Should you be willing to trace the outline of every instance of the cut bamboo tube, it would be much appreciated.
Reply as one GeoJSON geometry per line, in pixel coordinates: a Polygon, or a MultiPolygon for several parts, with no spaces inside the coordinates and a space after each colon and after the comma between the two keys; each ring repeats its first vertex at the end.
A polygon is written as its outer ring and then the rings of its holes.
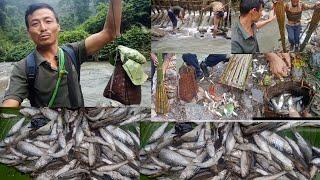
{"type": "Polygon", "coordinates": [[[162,53],[158,53],[158,59],[157,74],[157,78],[156,97],[156,101],[155,106],[157,115],[158,114],[164,114],[168,113],[169,109],[168,99],[166,91],[163,80],[164,78],[163,66],[163,62],[162,53]]]}
{"type": "Polygon", "coordinates": [[[245,85],[247,81],[248,77],[250,73],[250,69],[252,61],[252,55],[250,54],[236,54],[231,57],[227,66],[221,76],[220,81],[223,84],[237,88],[243,90],[245,90],[245,85]]]}

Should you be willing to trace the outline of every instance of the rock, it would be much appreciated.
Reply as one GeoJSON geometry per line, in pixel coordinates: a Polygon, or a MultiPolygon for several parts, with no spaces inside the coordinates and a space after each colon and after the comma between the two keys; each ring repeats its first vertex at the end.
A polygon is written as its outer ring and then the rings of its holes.
{"type": "Polygon", "coordinates": [[[154,37],[164,37],[167,33],[165,31],[158,28],[152,28],[151,31],[151,35],[154,37]]]}
{"type": "Polygon", "coordinates": [[[292,76],[293,80],[301,80],[303,75],[303,69],[301,68],[294,68],[296,67],[292,68],[292,76]]]}
{"type": "Polygon", "coordinates": [[[253,100],[257,102],[262,104],[263,102],[263,92],[261,90],[257,89],[253,89],[255,88],[251,89],[252,97],[253,100]]]}
{"type": "Polygon", "coordinates": [[[192,103],[187,103],[186,105],[185,103],[185,108],[187,120],[191,121],[208,120],[213,120],[214,118],[213,114],[210,112],[206,110],[206,108],[200,105],[192,103]]]}
{"type": "Polygon", "coordinates": [[[316,67],[320,67],[320,53],[314,53],[316,54],[312,54],[311,63],[309,63],[313,65],[312,66],[316,67]]]}
{"type": "Polygon", "coordinates": [[[251,112],[253,109],[251,98],[245,93],[243,93],[242,96],[243,105],[246,107],[244,108],[251,112]]]}

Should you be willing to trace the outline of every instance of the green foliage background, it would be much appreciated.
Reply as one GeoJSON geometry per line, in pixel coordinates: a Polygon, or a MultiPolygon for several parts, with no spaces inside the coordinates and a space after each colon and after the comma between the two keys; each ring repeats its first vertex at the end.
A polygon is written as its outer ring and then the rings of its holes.
{"type": "MultiPolygon", "coordinates": [[[[58,0],[52,0],[47,3],[53,6],[59,17],[59,19],[62,30],[59,35],[59,44],[69,43],[79,41],[84,39],[92,34],[99,32],[103,28],[108,10],[108,0],[72,0],[68,1],[58,0]]],[[[31,0],[27,1],[21,0],[12,1],[6,0],[0,0],[0,62],[5,61],[18,61],[26,57],[34,48],[34,44],[28,37],[24,19],[24,12],[29,4],[36,2],[42,2],[39,0],[31,0]]],[[[136,49],[148,58],[151,50],[150,19],[150,0],[123,0],[122,17],[121,31],[122,35],[115,41],[105,46],[98,54],[98,60],[108,60],[112,52],[114,51],[116,44],[125,46],[136,49]]]]}

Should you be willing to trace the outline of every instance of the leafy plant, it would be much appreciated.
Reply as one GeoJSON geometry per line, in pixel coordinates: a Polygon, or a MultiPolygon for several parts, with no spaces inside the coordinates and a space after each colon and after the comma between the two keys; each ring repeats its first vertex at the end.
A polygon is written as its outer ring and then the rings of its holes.
{"type": "Polygon", "coordinates": [[[110,55],[112,55],[118,44],[119,45],[123,45],[137,50],[141,53],[148,59],[149,59],[149,54],[151,51],[151,35],[149,31],[143,28],[141,28],[136,26],[131,29],[127,31],[120,37],[116,39],[116,41],[107,45],[101,50],[100,49],[100,54],[99,58],[102,59],[108,59],[110,55]]]}
{"type": "Polygon", "coordinates": [[[82,29],[78,29],[76,30],[70,31],[66,31],[59,34],[59,44],[62,44],[75,42],[80,41],[84,39],[90,35],[85,31],[82,29]]]}

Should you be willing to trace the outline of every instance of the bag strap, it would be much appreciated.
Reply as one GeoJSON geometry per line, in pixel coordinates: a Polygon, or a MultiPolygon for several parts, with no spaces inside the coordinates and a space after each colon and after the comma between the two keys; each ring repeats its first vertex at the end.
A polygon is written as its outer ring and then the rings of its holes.
{"type": "Polygon", "coordinates": [[[58,79],[56,83],[55,88],[52,95],[48,105],[49,108],[53,108],[52,107],[54,103],[60,86],[62,78],[64,78],[62,77],[68,73],[65,69],[65,62],[64,53],[62,49],[60,47],[58,50],[59,54],[58,52],[58,61],[59,65],[58,70],[58,79]]]}
{"type": "Polygon", "coordinates": [[[34,88],[34,84],[37,73],[37,68],[34,53],[34,51],[27,56],[26,61],[26,74],[28,86],[29,94],[29,99],[31,106],[35,106],[36,105],[34,99],[35,95],[34,88]]]}
{"type": "MultiPolygon", "coordinates": [[[[83,106],[83,97],[82,99],[80,102],[78,99],[78,94],[76,90],[76,87],[81,85],[80,84],[80,73],[81,65],[80,61],[77,61],[77,57],[75,52],[74,49],[69,46],[64,45],[64,46],[61,47],[63,50],[67,55],[69,60],[66,61],[66,68],[69,73],[67,77],[68,87],[69,98],[70,104],[72,108],[76,108],[80,106],[83,106]],[[78,78],[78,85],[75,81],[74,83],[72,76],[73,78],[72,66],[74,66],[77,72],[78,78]],[[70,61],[71,59],[71,63],[70,61]]],[[[83,96],[80,87],[80,94],[82,98],[83,96]]]]}
{"type": "Polygon", "coordinates": [[[80,69],[81,67],[79,62],[77,62],[76,54],[75,53],[73,49],[74,48],[72,48],[68,46],[65,45],[61,47],[67,54],[70,58],[72,62],[76,69],[78,76],[78,80],[80,83],[80,69]]]}
{"type": "Polygon", "coordinates": [[[115,63],[114,64],[115,67],[113,73],[111,77],[111,82],[109,90],[109,92],[112,92],[112,88],[114,80],[114,75],[116,71],[116,67],[118,59],[118,53],[116,49],[115,63]]]}
{"type": "Polygon", "coordinates": [[[26,67],[27,81],[29,86],[33,86],[36,76],[37,72],[37,69],[35,60],[34,56],[34,52],[30,53],[27,57],[26,62],[26,67]]]}

